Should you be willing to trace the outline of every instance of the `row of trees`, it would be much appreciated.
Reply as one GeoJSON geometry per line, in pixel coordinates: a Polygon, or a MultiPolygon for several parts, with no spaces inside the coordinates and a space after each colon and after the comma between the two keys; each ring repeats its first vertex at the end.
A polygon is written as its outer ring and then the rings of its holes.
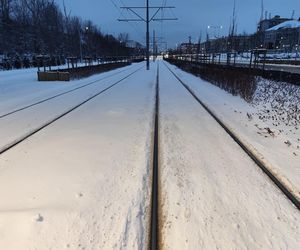
{"type": "Polygon", "coordinates": [[[99,56],[122,56],[132,53],[132,49],[126,48],[125,44],[111,35],[103,34],[97,26],[90,21],[85,21],[78,17],[70,15],[65,7],[62,10],[54,0],[0,0],[0,54],[11,56],[29,54],[45,54],[52,55],[75,56],[80,57],[81,55],[94,57],[99,56]]]}

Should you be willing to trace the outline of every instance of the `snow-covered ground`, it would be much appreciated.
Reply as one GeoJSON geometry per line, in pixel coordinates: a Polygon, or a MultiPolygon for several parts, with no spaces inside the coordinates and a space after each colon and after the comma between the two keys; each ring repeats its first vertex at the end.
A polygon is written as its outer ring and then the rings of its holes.
{"type": "MultiPolygon", "coordinates": [[[[0,249],[10,250],[33,249],[148,249],[151,193],[153,133],[156,75],[156,63],[160,64],[159,168],[160,216],[162,246],[166,249],[296,249],[300,244],[299,212],[291,203],[177,81],[162,62],[152,63],[150,72],[142,69],[120,83],[11,149],[0,156],[0,249]]],[[[141,67],[142,63],[68,83],[37,83],[34,71],[7,75],[5,81],[0,80],[0,115],[58,93],[95,80],[101,81],[87,87],[0,119],[1,146],[71,107],[141,67]]],[[[199,96],[246,139],[261,146],[256,148],[263,154],[269,150],[279,150],[274,141],[281,145],[279,137],[266,138],[258,134],[254,121],[248,121],[246,112],[258,110],[239,98],[231,96],[222,90],[170,65],[195,91],[199,96]]],[[[286,175],[298,168],[284,166],[281,170],[286,175]]],[[[283,159],[275,155],[271,160],[283,159]]],[[[286,154],[292,146],[283,149],[286,154]]],[[[259,126],[264,122],[257,118],[259,126]]]]}
{"type": "MultiPolygon", "coordinates": [[[[160,169],[162,213],[162,242],[164,249],[297,249],[300,244],[300,214],[257,166],[191,96],[170,73],[163,65],[160,72],[160,107],[161,115],[160,119],[161,131],[160,135],[162,156],[160,169]]],[[[184,73],[177,70],[181,77],[187,78],[184,73]]],[[[197,79],[197,83],[204,89],[201,80],[197,79]]],[[[200,96],[209,95],[208,87],[206,92],[200,96]]],[[[195,79],[192,84],[197,84],[195,79]]],[[[218,99],[223,98],[222,94],[218,99]]],[[[189,80],[193,79],[190,75],[189,80]]]]}
{"type": "MultiPolygon", "coordinates": [[[[276,94],[274,90],[282,90],[282,85],[274,83],[273,88],[271,84],[267,85],[259,82],[253,103],[248,103],[238,96],[233,96],[225,91],[214,85],[202,80],[198,77],[192,75],[181,70],[172,65],[170,66],[178,75],[203,101],[211,109],[230,127],[264,157],[266,161],[270,163],[275,173],[293,188],[300,197],[300,139],[299,119],[297,125],[290,123],[286,125],[286,120],[279,122],[286,114],[286,109],[296,109],[295,104],[299,106],[297,94],[300,88],[289,84],[289,91],[280,91],[276,94]],[[277,108],[279,111],[271,107],[272,103],[276,106],[276,102],[279,105],[282,100],[286,100],[285,105],[277,108]],[[265,98],[264,91],[273,98],[265,98]],[[272,118],[275,116],[278,121],[276,124],[272,118]],[[268,118],[266,114],[268,112],[269,120],[268,118]]],[[[299,118],[299,111],[294,110],[294,114],[299,118]]]]}
{"type": "Polygon", "coordinates": [[[133,66],[138,64],[133,64],[127,67],[121,68],[106,72],[100,75],[95,75],[84,79],[67,82],[38,82],[36,68],[28,69],[16,70],[0,72],[0,98],[1,102],[0,109],[0,116],[9,110],[12,110],[32,103],[56,94],[66,91],[93,81],[101,79],[121,73],[126,71],[133,66]]]}
{"type": "Polygon", "coordinates": [[[7,89],[8,93],[3,92],[3,102],[0,109],[0,116],[12,110],[23,107],[19,105],[29,105],[35,102],[54,95],[63,92],[73,89],[91,82],[94,83],[85,87],[50,100],[39,104],[35,106],[7,116],[0,118],[0,150],[5,148],[35,129],[42,126],[47,122],[57,117],[57,116],[89,98],[89,97],[113,84],[122,78],[142,67],[139,63],[138,65],[134,65],[102,74],[99,76],[90,77],[83,80],[76,81],[72,81],[71,84],[64,83],[60,87],[56,87],[61,83],[52,83],[44,85],[44,83],[25,81],[21,87],[16,83],[12,84],[8,83],[2,85],[8,88],[7,89]],[[13,88],[16,84],[18,87],[17,91],[13,88]]]}
{"type": "Polygon", "coordinates": [[[148,210],[150,201],[151,173],[150,161],[148,156],[152,137],[152,132],[155,85],[155,70],[148,72],[142,71],[138,72],[126,80],[34,136],[0,157],[0,193],[2,201],[0,205],[0,243],[1,249],[143,249],[147,247],[148,232],[148,210]]]}

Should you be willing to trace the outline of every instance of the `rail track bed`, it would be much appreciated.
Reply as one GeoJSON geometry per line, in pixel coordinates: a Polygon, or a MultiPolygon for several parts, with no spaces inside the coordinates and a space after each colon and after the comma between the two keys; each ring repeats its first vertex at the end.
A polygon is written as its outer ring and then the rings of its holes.
{"type": "Polygon", "coordinates": [[[25,120],[29,113],[35,111],[38,117],[47,110],[44,106],[61,107],[61,98],[74,104],[60,110],[47,121],[27,132],[0,152],[0,195],[5,202],[0,205],[0,238],[0,245],[8,245],[25,248],[66,248],[107,249],[117,248],[134,249],[202,249],[217,248],[221,249],[244,248],[296,248],[300,245],[299,208],[293,194],[280,186],[280,180],[276,180],[266,172],[255,157],[239,139],[200,99],[193,91],[167,63],[159,61],[151,64],[151,71],[145,71],[137,67],[106,79],[104,83],[97,87],[90,83],[60,94],[56,97],[49,97],[0,118],[0,122],[15,116],[17,121],[25,120]]]}
{"type": "Polygon", "coordinates": [[[0,125],[2,133],[1,132],[0,154],[5,152],[21,142],[27,139],[39,131],[45,128],[86,103],[120,83],[141,69],[141,66],[128,69],[117,72],[115,74],[100,78],[80,85],[54,95],[51,95],[45,98],[17,108],[0,115],[0,125]]]}

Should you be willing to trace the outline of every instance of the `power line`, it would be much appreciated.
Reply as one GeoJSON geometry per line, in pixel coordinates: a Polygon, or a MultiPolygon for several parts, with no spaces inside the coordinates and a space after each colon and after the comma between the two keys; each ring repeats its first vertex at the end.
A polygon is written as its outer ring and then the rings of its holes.
{"type": "MultiPolygon", "coordinates": [[[[163,40],[163,37],[165,37],[164,22],[161,22],[161,27],[160,34],[163,40]]],[[[165,9],[164,9],[160,12],[162,12],[161,14],[161,18],[163,19],[165,15],[165,9]]],[[[163,0],[162,2],[162,6],[166,7],[167,3],[167,0],[163,0]]],[[[162,43],[159,43],[160,47],[162,46],[162,43]]]]}
{"type": "MultiPolygon", "coordinates": [[[[118,10],[119,14],[123,17],[126,18],[125,16],[117,5],[114,1],[115,0],[110,0],[110,1],[114,7],[118,10]]],[[[136,27],[131,23],[129,23],[129,24],[138,35],[141,36],[142,40],[143,38],[143,36],[142,31],[138,30],[137,27],[136,27]]]]}
{"type": "Polygon", "coordinates": [[[130,18],[118,19],[119,21],[128,22],[145,22],[146,24],[146,48],[147,66],[147,70],[149,70],[150,66],[150,42],[149,29],[149,25],[151,21],[166,21],[179,20],[176,18],[164,18],[166,17],[161,18],[157,18],[158,13],[166,9],[172,9],[176,7],[170,6],[149,6],[149,0],[146,0],[146,6],[125,6],[121,7],[121,9],[125,9],[130,12],[135,16],[137,17],[133,18],[130,18]],[[146,10],[146,17],[143,16],[143,15],[137,12],[140,10],[146,10]],[[155,13],[150,15],[150,9],[155,13]]]}
{"type": "MultiPolygon", "coordinates": [[[[131,23],[130,24],[132,27],[133,25],[134,24],[135,28],[135,29],[141,36],[142,37],[143,37],[143,33],[140,29],[140,27],[136,24],[138,23],[131,23]]],[[[124,1],[123,0],[119,0],[120,3],[122,7],[125,7],[124,1]]],[[[129,13],[132,17],[132,12],[131,14],[128,10],[127,13],[129,13]]],[[[123,17],[125,17],[124,14],[123,17]]],[[[144,42],[144,39],[143,40],[144,42]]]]}

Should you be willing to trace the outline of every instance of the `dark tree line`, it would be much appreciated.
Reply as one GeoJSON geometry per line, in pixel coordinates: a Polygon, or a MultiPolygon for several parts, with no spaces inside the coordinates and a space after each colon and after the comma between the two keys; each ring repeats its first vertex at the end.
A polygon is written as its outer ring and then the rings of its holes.
{"type": "Polygon", "coordinates": [[[120,41],[111,35],[102,33],[98,27],[90,21],[86,21],[67,12],[66,8],[61,9],[54,0],[0,0],[0,54],[10,56],[8,57],[18,56],[44,54],[52,56],[73,56],[80,57],[81,55],[93,57],[129,55],[133,50],[125,47],[125,43],[120,41]]]}

